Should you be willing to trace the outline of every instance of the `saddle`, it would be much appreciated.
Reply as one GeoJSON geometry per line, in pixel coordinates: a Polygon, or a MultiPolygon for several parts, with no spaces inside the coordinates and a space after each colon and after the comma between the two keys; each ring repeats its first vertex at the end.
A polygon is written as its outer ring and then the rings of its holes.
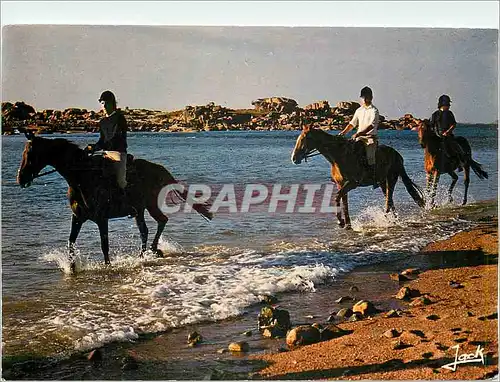
{"type": "Polygon", "coordinates": [[[115,174],[114,161],[100,155],[91,157],[92,168],[97,172],[94,178],[96,185],[93,197],[94,202],[102,212],[109,217],[114,217],[123,216],[124,212],[134,215],[134,210],[130,207],[129,201],[134,193],[134,187],[136,176],[136,168],[133,154],[127,154],[127,170],[126,174],[127,182],[127,186],[125,190],[121,189],[118,185],[115,174]]]}

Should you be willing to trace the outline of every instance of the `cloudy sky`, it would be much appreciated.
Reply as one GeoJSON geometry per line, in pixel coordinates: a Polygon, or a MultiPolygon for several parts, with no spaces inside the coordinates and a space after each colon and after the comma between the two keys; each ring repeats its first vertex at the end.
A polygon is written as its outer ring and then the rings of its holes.
{"type": "Polygon", "coordinates": [[[396,29],[384,28],[212,27],[66,26],[18,26],[3,27],[2,97],[4,101],[23,100],[38,109],[76,107],[99,109],[98,96],[105,89],[114,90],[121,107],[175,110],[188,105],[205,104],[212,101],[231,108],[251,108],[251,101],[261,97],[280,96],[293,98],[302,106],[318,100],[328,100],[332,106],[342,100],[357,100],[362,86],[369,85],[374,91],[374,103],[385,117],[396,118],[408,112],[420,117],[429,117],[436,106],[438,96],[444,93],[450,95],[453,101],[452,108],[459,122],[491,122],[497,119],[498,109],[498,31],[475,29],[426,29],[418,28],[396,29]]]}

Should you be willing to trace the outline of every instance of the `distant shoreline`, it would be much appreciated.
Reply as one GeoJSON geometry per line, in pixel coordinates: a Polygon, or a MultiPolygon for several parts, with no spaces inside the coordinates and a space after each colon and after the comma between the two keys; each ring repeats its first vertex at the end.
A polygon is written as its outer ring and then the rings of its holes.
{"type": "MultiPolygon", "coordinates": [[[[175,111],[121,108],[127,120],[129,131],[134,132],[185,132],[190,133],[202,131],[270,131],[279,130],[290,131],[299,130],[306,124],[326,130],[342,130],[350,121],[359,104],[353,101],[342,101],[331,107],[328,101],[319,101],[300,108],[295,100],[282,97],[261,98],[252,102],[254,109],[233,109],[210,103],[206,105],[187,106],[183,109],[175,111]]],[[[45,109],[37,111],[31,106],[19,101],[15,103],[2,102],[2,135],[11,135],[19,133],[19,129],[28,128],[38,134],[67,133],[98,133],[100,119],[104,116],[103,112],[77,108],[69,108],[62,110],[45,109]]],[[[415,130],[421,120],[408,113],[398,119],[388,120],[381,114],[378,129],[405,130],[415,130]]],[[[478,127],[498,127],[498,124],[458,124],[478,127]]]]}

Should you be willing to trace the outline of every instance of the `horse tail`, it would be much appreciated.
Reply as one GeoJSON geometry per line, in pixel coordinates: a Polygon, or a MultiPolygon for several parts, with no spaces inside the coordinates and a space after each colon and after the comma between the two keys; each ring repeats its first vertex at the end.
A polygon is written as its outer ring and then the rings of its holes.
{"type": "Polygon", "coordinates": [[[481,179],[488,179],[488,173],[482,169],[482,165],[475,161],[471,158],[469,163],[472,169],[477,176],[481,179]]]}
{"type": "MultiPolygon", "coordinates": [[[[190,203],[192,208],[202,216],[208,221],[212,220],[213,216],[212,212],[210,212],[211,205],[207,203],[195,203],[191,204],[188,199],[188,194],[187,190],[180,191],[175,188],[169,193],[170,197],[170,201],[175,204],[180,203],[172,197],[172,193],[183,202],[186,203],[190,203]]],[[[160,170],[159,183],[165,186],[179,183],[167,169],[162,166],[157,165],[160,170]]]]}
{"type": "Polygon", "coordinates": [[[402,158],[401,159],[401,166],[399,174],[408,192],[416,203],[422,208],[426,207],[425,206],[425,201],[424,194],[420,188],[410,179],[405,170],[402,158]]]}
{"type": "Polygon", "coordinates": [[[481,164],[477,162],[472,159],[472,152],[471,147],[469,143],[466,138],[460,136],[458,136],[454,138],[459,144],[468,157],[467,160],[468,164],[469,164],[476,175],[481,179],[488,179],[488,173],[482,169],[482,168],[481,164]]]}
{"type": "MultiPolygon", "coordinates": [[[[201,215],[208,221],[210,221],[213,219],[213,215],[211,211],[210,210],[211,206],[207,203],[206,202],[204,203],[195,203],[191,205],[192,208],[201,215]]],[[[187,197],[188,193],[186,190],[182,191],[174,190],[175,193],[183,202],[188,203],[188,199],[187,197]]]]}

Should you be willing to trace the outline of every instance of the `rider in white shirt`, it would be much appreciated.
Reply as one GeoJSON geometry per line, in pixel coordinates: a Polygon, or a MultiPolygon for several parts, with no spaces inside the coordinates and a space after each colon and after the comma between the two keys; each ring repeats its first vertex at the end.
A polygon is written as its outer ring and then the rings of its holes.
{"type": "Polygon", "coordinates": [[[379,118],[379,110],[372,104],[373,96],[373,91],[368,87],[364,87],[361,91],[360,96],[362,105],[357,109],[350,123],[339,135],[345,135],[354,128],[357,127],[357,132],[351,137],[357,141],[361,141],[365,144],[367,164],[370,170],[375,171],[375,166],[376,152],[378,144],[378,135],[377,137],[379,118]]]}

